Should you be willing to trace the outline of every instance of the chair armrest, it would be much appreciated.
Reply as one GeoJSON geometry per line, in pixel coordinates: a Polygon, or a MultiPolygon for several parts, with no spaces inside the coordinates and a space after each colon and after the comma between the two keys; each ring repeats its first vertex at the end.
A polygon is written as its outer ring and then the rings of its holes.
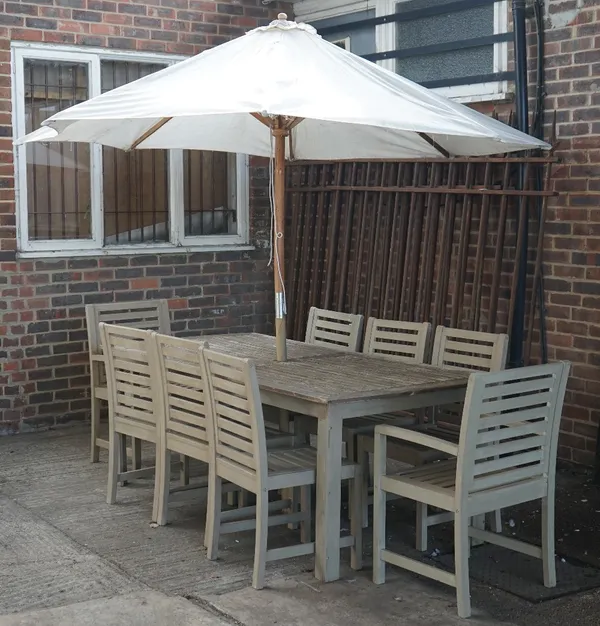
{"type": "Polygon", "coordinates": [[[380,425],[375,428],[375,435],[381,435],[392,438],[409,442],[429,448],[435,449],[453,456],[458,456],[458,445],[446,441],[430,435],[418,431],[390,425],[380,425]]]}

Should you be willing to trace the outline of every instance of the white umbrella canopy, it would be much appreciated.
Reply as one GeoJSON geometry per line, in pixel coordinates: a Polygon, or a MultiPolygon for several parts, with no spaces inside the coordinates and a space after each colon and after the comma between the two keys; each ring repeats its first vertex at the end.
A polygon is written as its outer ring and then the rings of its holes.
{"type": "Polygon", "coordinates": [[[284,13],[276,21],[187,60],[59,112],[43,122],[43,127],[16,142],[51,141],[91,142],[123,149],[201,149],[275,157],[275,243],[276,331],[278,338],[278,358],[285,360],[285,301],[283,281],[284,158],[327,160],[386,158],[423,158],[445,156],[475,156],[533,149],[550,149],[547,144],[452,101],[322,39],[311,26],[288,21],[284,13]]]}

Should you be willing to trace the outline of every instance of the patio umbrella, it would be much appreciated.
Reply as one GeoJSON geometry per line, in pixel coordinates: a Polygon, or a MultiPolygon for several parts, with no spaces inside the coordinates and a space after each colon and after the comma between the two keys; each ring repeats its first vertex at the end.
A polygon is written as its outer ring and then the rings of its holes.
{"type": "Polygon", "coordinates": [[[274,22],[177,64],[59,112],[43,122],[43,127],[18,141],[62,141],[93,142],[122,149],[193,149],[235,152],[274,158],[274,241],[277,359],[286,360],[286,303],[284,285],[284,236],[285,159],[354,160],[377,158],[415,158],[486,155],[521,150],[550,148],[547,144],[445,98],[322,39],[311,26],[290,21],[281,13],[274,22]]]}

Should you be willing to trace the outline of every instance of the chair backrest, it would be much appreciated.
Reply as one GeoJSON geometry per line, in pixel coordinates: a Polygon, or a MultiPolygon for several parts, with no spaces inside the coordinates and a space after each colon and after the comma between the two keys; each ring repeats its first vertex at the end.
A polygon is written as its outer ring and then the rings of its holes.
{"type": "Polygon", "coordinates": [[[204,348],[202,352],[206,383],[208,387],[211,406],[210,416],[211,436],[214,460],[218,474],[239,485],[238,479],[261,482],[266,479],[267,472],[266,441],[260,393],[254,365],[250,360],[223,354],[204,348]]]}
{"type": "Polygon", "coordinates": [[[155,350],[154,331],[124,327],[100,323],[103,351],[106,357],[106,371],[109,411],[109,417],[117,432],[149,441],[155,441],[157,434],[157,414],[160,407],[150,366],[150,354],[155,350]]]}
{"type": "Polygon", "coordinates": [[[152,301],[100,304],[90,304],[85,307],[90,354],[99,354],[101,350],[101,341],[98,329],[100,323],[111,324],[128,327],[152,330],[167,335],[171,334],[168,300],[150,300],[152,301]]]}
{"type": "Polygon", "coordinates": [[[479,373],[471,375],[467,389],[460,435],[457,474],[457,497],[468,498],[474,496],[489,498],[495,508],[507,507],[512,495],[506,490],[517,490],[526,500],[543,497],[543,491],[554,479],[559,427],[570,364],[561,362],[491,373],[479,373]]]}
{"type": "Polygon", "coordinates": [[[367,323],[363,352],[367,354],[373,354],[393,359],[421,364],[425,362],[426,353],[431,327],[429,323],[419,323],[379,319],[371,317],[367,323]]]}
{"type": "Polygon", "coordinates": [[[343,313],[311,307],[309,314],[306,331],[305,343],[324,346],[335,349],[354,352],[358,351],[361,338],[364,316],[360,315],[343,313]]]}
{"type": "Polygon", "coordinates": [[[508,343],[508,335],[488,333],[449,328],[438,325],[435,335],[432,359],[432,364],[442,367],[454,369],[465,369],[486,372],[494,372],[505,369],[508,343]]]}
{"type": "Polygon", "coordinates": [[[208,404],[200,344],[196,341],[171,337],[157,333],[154,337],[156,348],[150,357],[152,375],[155,381],[155,386],[162,409],[160,413],[160,427],[165,436],[167,448],[170,441],[177,446],[177,452],[207,462],[209,461],[208,404]]]}

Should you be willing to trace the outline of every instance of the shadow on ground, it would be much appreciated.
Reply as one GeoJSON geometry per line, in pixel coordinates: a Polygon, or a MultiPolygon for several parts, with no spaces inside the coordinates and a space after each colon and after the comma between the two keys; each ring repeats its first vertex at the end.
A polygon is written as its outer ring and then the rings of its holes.
{"type": "MultiPolygon", "coordinates": [[[[87,428],[75,427],[57,431],[0,438],[0,615],[67,605],[95,599],[150,592],[185,597],[227,624],[248,625],[285,624],[289,626],[344,625],[446,626],[462,623],[456,616],[453,590],[390,567],[388,582],[379,588],[370,583],[370,567],[356,574],[347,567],[349,554],[343,554],[343,579],[335,584],[319,585],[312,575],[312,559],[307,557],[268,565],[266,590],[258,593],[250,588],[253,551],[253,533],[227,536],[217,562],[207,562],[203,545],[205,507],[203,495],[193,492],[170,508],[170,526],[151,528],[152,481],[143,480],[119,490],[117,506],[105,504],[106,459],[95,465],[89,464],[87,428]]],[[[472,594],[475,610],[472,624],[597,626],[600,609],[600,592],[589,592],[536,604],[477,581],[474,549],[472,594]]],[[[575,501],[584,509],[600,510],[597,491],[585,474],[572,473],[560,475],[557,511],[559,548],[569,561],[582,553],[589,564],[598,565],[600,549],[592,539],[594,517],[572,519],[575,501]]],[[[507,513],[506,519],[515,521],[507,532],[536,540],[536,508],[521,507],[507,513]]],[[[390,535],[407,537],[413,514],[394,502],[390,507],[390,535]]],[[[273,546],[297,539],[285,529],[269,533],[273,546]]],[[[448,530],[440,527],[432,536],[431,546],[442,545],[448,530]]],[[[370,547],[368,530],[364,539],[370,547]]],[[[535,569],[527,575],[535,579],[535,569]]]]}

